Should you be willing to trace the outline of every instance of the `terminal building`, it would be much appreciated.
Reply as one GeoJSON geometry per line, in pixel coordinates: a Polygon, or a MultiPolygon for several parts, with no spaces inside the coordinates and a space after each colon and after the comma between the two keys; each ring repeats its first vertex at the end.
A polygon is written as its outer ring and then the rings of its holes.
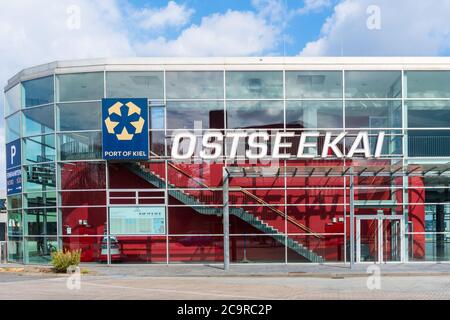
{"type": "Polygon", "coordinates": [[[49,262],[51,251],[58,249],[82,249],[82,262],[117,264],[134,263],[378,263],[447,262],[450,258],[450,58],[351,58],[253,57],[249,58],[134,58],[58,61],[25,69],[10,79],[5,88],[6,161],[7,189],[7,248],[9,261],[28,264],[49,262]],[[265,151],[259,159],[249,159],[247,150],[265,151]],[[229,136],[243,133],[241,143],[235,147],[229,136]],[[249,134],[263,131],[260,137],[250,142],[249,134]],[[207,133],[220,134],[215,137],[203,139],[207,133]],[[180,133],[185,138],[174,140],[180,133]],[[215,151],[214,159],[208,158],[215,151]]]}

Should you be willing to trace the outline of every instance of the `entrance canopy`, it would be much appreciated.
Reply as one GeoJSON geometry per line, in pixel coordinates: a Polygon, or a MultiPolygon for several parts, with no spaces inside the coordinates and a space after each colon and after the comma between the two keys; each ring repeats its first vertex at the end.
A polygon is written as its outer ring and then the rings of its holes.
{"type": "Polygon", "coordinates": [[[450,175],[450,163],[440,164],[414,164],[404,165],[400,163],[395,164],[371,165],[351,165],[319,166],[315,165],[307,166],[250,166],[229,166],[225,168],[230,177],[275,177],[279,176],[296,177],[325,177],[332,176],[337,177],[349,175],[369,177],[383,176],[388,177],[418,176],[421,177],[450,175]]]}

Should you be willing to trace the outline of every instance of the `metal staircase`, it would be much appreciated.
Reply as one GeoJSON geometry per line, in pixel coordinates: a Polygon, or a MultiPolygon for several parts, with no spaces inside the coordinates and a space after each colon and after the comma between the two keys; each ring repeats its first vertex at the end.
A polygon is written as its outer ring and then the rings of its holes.
{"type": "MultiPolygon", "coordinates": [[[[230,207],[229,212],[264,233],[296,252],[311,262],[324,262],[323,258],[293,239],[285,236],[277,230],[246,210],[238,207],[230,207]]],[[[175,185],[171,184],[168,184],[168,194],[184,204],[189,206],[200,214],[222,216],[222,208],[212,207],[206,206],[195,197],[181,190],[177,190],[175,185]]],[[[158,188],[165,188],[166,183],[164,179],[144,166],[137,163],[131,163],[126,165],[130,171],[158,188]]]]}

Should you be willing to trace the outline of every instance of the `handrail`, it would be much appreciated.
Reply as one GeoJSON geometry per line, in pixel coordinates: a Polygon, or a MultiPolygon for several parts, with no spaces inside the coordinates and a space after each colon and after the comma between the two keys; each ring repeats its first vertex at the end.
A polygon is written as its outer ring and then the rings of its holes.
{"type": "MultiPolygon", "coordinates": [[[[272,206],[264,200],[253,194],[244,188],[240,187],[239,191],[249,196],[261,204],[266,206],[280,216],[287,219],[290,222],[306,232],[311,233],[317,238],[324,238],[320,235],[314,234],[313,230],[306,226],[300,223],[288,215],[284,212],[272,206]]],[[[186,176],[207,189],[211,190],[211,188],[207,185],[201,181],[186,172],[180,168],[169,162],[167,163],[177,171],[186,176]]],[[[156,156],[161,157],[155,153],[151,151],[149,152],[156,156]]]]}
{"type": "MultiPolygon", "coordinates": [[[[253,194],[247,190],[240,187],[240,191],[249,196],[261,204],[262,204],[266,206],[279,215],[285,218],[289,221],[303,230],[307,232],[312,233],[314,234],[313,230],[306,226],[300,223],[291,217],[287,215],[282,211],[276,208],[272,207],[272,206],[262,199],[253,194]]],[[[315,235],[315,237],[320,238],[324,238],[320,235],[315,235]]]]}

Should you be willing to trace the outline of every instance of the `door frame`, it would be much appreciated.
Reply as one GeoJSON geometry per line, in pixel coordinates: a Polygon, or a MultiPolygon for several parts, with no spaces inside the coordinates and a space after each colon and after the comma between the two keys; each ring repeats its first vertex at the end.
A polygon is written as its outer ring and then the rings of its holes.
{"type": "Polygon", "coordinates": [[[356,263],[368,263],[372,264],[391,263],[401,263],[405,262],[405,257],[404,250],[405,246],[404,227],[404,217],[401,215],[389,215],[379,214],[377,215],[359,215],[355,217],[356,219],[356,263]],[[385,220],[399,220],[400,224],[400,261],[384,261],[383,254],[384,237],[383,222],[385,220]],[[378,239],[377,248],[378,258],[375,262],[369,261],[361,261],[361,220],[375,220],[377,224],[377,235],[378,239]]]}

